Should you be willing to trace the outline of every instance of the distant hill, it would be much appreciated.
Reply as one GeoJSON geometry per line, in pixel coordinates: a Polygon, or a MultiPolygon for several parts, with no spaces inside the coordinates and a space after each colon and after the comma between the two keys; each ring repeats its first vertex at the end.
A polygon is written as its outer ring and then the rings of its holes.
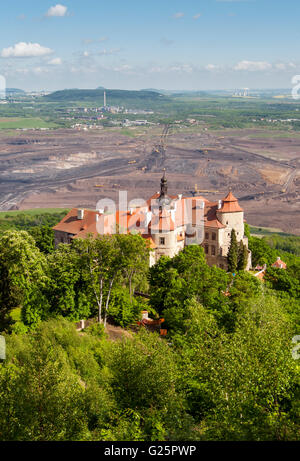
{"type": "Polygon", "coordinates": [[[6,94],[25,94],[25,91],[21,89],[13,88],[6,88],[6,94]]]}
{"type": "MultiPolygon", "coordinates": [[[[138,107],[149,108],[154,108],[155,104],[159,104],[163,102],[168,102],[171,100],[166,96],[154,91],[140,91],[118,90],[105,90],[106,92],[107,105],[114,106],[138,107]]],[[[71,90],[67,90],[57,91],[43,97],[42,99],[50,102],[71,103],[91,103],[102,106],[103,105],[104,89],[73,89],[71,90]]]]}

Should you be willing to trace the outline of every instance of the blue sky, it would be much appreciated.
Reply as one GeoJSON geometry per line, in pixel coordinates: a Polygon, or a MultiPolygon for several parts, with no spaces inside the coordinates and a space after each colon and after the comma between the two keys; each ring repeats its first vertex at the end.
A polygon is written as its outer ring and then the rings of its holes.
{"type": "Polygon", "coordinates": [[[300,74],[300,60],[298,56],[300,48],[300,3],[296,0],[112,0],[68,0],[59,2],[44,0],[11,0],[2,9],[0,17],[0,74],[5,75],[8,87],[19,87],[27,90],[40,89],[54,90],[73,87],[92,88],[99,86],[128,89],[155,88],[192,90],[234,88],[290,88],[293,75],[300,74]]]}

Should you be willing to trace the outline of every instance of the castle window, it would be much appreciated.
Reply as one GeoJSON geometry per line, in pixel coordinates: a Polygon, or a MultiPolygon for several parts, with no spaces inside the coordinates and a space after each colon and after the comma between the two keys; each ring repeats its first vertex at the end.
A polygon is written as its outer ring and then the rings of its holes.
{"type": "Polygon", "coordinates": [[[215,256],[216,252],[216,250],[215,246],[211,246],[211,254],[215,256]]]}
{"type": "Polygon", "coordinates": [[[207,231],[205,234],[205,239],[208,240],[209,238],[209,234],[207,231]]]}
{"type": "Polygon", "coordinates": [[[205,253],[208,254],[209,253],[209,249],[208,245],[205,245],[205,253]]]}
{"type": "Polygon", "coordinates": [[[216,238],[216,233],[212,233],[212,240],[214,240],[215,242],[216,238]]]}
{"type": "Polygon", "coordinates": [[[166,238],[162,237],[160,239],[160,245],[165,245],[165,239],[166,238]]]}

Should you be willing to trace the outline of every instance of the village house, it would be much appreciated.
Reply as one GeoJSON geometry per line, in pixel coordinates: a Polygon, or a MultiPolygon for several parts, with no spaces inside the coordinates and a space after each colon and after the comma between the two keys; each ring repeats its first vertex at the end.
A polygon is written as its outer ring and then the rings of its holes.
{"type": "MultiPolygon", "coordinates": [[[[224,199],[214,203],[201,196],[195,197],[184,197],[180,194],[174,196],[168,194],[168,185],[165,173],[161,180],[160,191],[156,193],[142,206],[131,207],[127,210],[112,212],[106,209],[92,210],[73,208],[54,228],[56,246],[61,243],[71,243],[73,239],[85,238],[89,235],[96,236],[100,234],[110,234],[116,232],[137,233],[147,240],[151,249],[150,265],[154,264],[163,255],[173,257],[187,245],[197,243],[203,246],[207,262],[211,266],[215,265],[227,271],[227,256],[231,241],[231,232],[234,228],[238,242],[242,241],[248,248],[248,240],[244,233],[244,211],[240,206],[237,199],[230,190],[224,199]]],[[[251,266],[251,253],[248,249],[248,261],[246,269],[249,270],[251,266]]]]}

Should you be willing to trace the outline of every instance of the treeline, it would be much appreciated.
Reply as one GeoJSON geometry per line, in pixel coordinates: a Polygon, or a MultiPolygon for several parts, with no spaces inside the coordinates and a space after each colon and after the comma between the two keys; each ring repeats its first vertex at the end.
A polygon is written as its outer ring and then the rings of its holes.
{"type": "MultiPolygon", "coordinates": [[[[24,231],[7,231],[0,238],[0,328],[7,339],[7,359],[0,366],[0,440],[278,440],[298,440],[300,435],[300,393],[299,366],[292,354],[292,337],[299,334],[300,316],[300,259],[293,255],[287,270],[268,268],[264,283],[242,269],[234,275],[219,268],[207,266],[203,249],[197,245],[188,246],[173,258],[163,257],[149,270],[149,248],[139,235],[100,236],[96,239],[76,240],[49,253],[41,252],[31,235],[24,231]],[[111,343],[106,336],[104,326],[109,320],[124,327],[135,325],[145,307],[154,318],[163,317],[168,334],[165,340],[155,333],[128,328],[127,339],[111,343]],[[96,322],[79,335],[75,329],[74,321],[92,316],[96,322]],[[150,298],[145,300],[135,296],[135,291],[148,293],[150,298]],[[17,307],[21,310],[21,320],[11,320],[17,307]]],[[[262,239],[250,238],[250,244],[255,260],[261,263],[263,257],[273,263],[273,250],[262,239]]]]}
{"type": "Polygon", "coordinates": [[[9,213],[5,214],[3,211],[0,215],[0,234],[9,229],[25,230],[27,231],[34,227],[39,227],[43,226],[52,227],[56,225],[66,214],[67,210],[62,210],[55,212],[45,212],[39,213],[27,212],[9,213]]]}

